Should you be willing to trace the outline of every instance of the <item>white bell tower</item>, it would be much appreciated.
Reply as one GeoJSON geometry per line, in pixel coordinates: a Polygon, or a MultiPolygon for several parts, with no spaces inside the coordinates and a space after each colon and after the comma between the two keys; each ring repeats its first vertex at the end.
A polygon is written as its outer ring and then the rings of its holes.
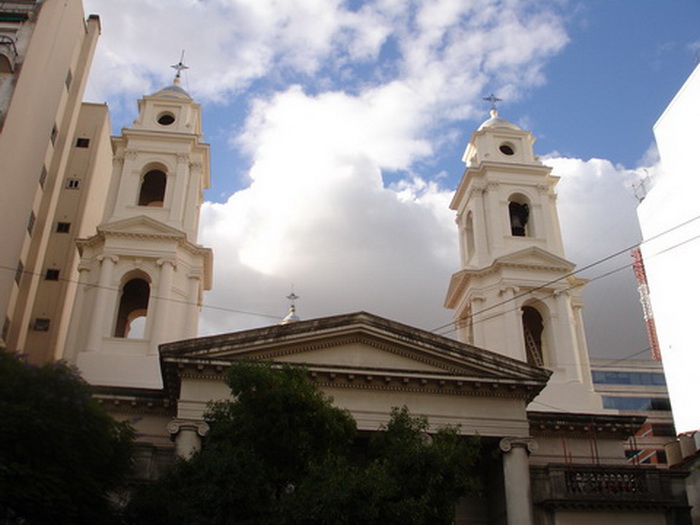
{"type": "Polygon", "coordinates": [[[565,259],[556,205],[555,187],[559,179],[534,156],[532,135],[498,116],[493,107],[490,116],[472,136],[463,158],[467,167],[450,206],[457,214],[462,269],[452,276],[446,299],[446,307],[455,310],[455,320],[460,340],[553,371],[549,384],[530,406],[532,410],[601,411],[600,399],[593,391],[582,317],[581,291],[585,281],[572,275],[575,265],[565,259]]]}
{"type": "Polygon", "coordinates": [[[185,67],[180,62],[174,84],[138,101],[139,115],[132,127],[123,129],[121,136],[113,138],[113,171],[103,220],[94,236],[77,241],[82,258],[79,266],[80,280],[67,347],[67,357],[78,366],[88,382],[95,385],[153,388],[161,388],[158,345],[165,342],[196,337],[203,290],[211,289],[212,251],[196,244],[200,209],[203,199],[203,190],[209,187],[209,146],[202,142],[201,108],[179,84],[180,70],[185,67]]]}

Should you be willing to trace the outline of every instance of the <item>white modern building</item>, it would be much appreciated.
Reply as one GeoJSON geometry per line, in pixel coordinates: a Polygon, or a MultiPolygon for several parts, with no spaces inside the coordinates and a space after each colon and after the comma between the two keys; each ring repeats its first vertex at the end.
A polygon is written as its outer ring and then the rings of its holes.
{"type": "Polygon", "coordinates": [[[682,433],[700,429],[700,411],[695,404],[700,364],[700,327],[696,297],[700,294],[700,280],[697,275],[700,258],[700,208],[697,197],[700,192],[700,163],[698,156],[700,109],[700,65],[698,65],[654,126],[654,132],[661,160],[661,173],[637,210],[644,241],[642,247],[654,317],[677,431],[682,433]]]}

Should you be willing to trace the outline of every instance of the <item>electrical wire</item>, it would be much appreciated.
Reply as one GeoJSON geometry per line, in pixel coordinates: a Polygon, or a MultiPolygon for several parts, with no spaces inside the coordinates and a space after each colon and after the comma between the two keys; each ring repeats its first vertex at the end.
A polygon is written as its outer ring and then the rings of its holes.
{"type": "MultiPolygon", "coordinates": [[[[478,311],[470,314],[464,320],[471,319],[488,311],[518,300],[535,292],[549,287],[554,284],[592,268],[630,251],[642,245],[657,239],[693,222],[700,219],[700,215],[696,216],[657,234],[649,238],[624,248],[586,265],[540,285],[478,311]]],[[[440,326],[431,330],[431,332],[438,333],[446,328],[454,326],[454,321],[440,326]]],[[[664,252],[691,241],[700,236],[700,235],[665,249],[664,252]]],[[[446,333],[457,330],[454,328],[446,333]]],[[[626,267],[631,266],[631,263],[624,266],[626,267]]],[[[597,277],[589,280],[595,280],[597,277]]]]}

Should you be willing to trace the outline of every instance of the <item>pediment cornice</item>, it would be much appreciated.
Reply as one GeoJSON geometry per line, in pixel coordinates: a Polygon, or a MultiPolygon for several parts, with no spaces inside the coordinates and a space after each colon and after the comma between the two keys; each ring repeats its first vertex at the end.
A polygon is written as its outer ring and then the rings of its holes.
{"type": "Polygon", "coordinates": [[[183,378],[202,377],[223,379],[222,375],[231,362],[238,360],[251,360],[280,362],[305,366],[318,383],[334,387],[447,393],[455,395],[479,395],[517,397],[531,400],[544,386],[551,372],[509,358],[412,327],[361,312],[354,314],[318,319],[166,344],[160,346],[164,383],[176,389],[183,378]],[[344,361],[340,355],[349,348],[377,356],[385,355],[392,366],[382,366],[376,358],[369,364],[344,361]]]}

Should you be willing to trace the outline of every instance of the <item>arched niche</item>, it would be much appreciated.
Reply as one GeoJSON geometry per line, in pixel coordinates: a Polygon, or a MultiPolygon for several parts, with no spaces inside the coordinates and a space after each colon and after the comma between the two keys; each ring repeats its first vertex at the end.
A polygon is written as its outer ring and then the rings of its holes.
{"type": "Polygon", "coordinates": [[[145,322],[147,318],[150,295],[150,280],[147,275],[142,272],[133,272],[124,278],[120,291],[120,295],[115,326],[114,337],[121,338],[144,338],[145,334],[145,322]]]}
{"type": "Polygon", "coordinates": [[[515,193],[509,197],[508,202],[509,223],[512,236],[525,237],[530,237],[534,235],[530,213],[532,208],[529,199],[521,193],[515,193]]]}

